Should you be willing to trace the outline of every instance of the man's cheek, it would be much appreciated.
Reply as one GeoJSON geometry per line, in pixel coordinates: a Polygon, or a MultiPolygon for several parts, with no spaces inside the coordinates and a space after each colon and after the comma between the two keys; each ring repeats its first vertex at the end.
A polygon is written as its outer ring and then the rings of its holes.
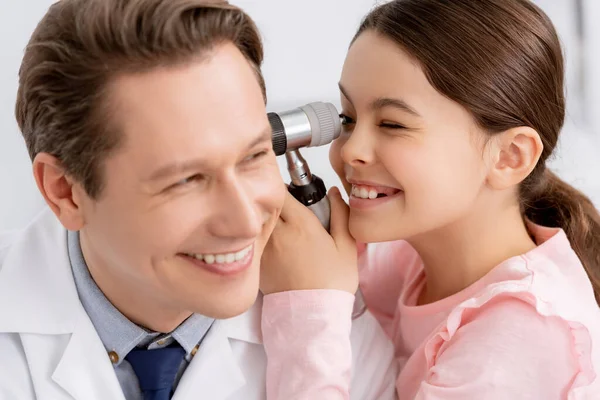
{"type": "Polygon", "coordinates": [[[278,216],[285,201],[286,187],[281,175],[277,166],[265,171],[258,178],[254,183],[255,192],[258,200],[269,213],[276,213],[278,216]]]}

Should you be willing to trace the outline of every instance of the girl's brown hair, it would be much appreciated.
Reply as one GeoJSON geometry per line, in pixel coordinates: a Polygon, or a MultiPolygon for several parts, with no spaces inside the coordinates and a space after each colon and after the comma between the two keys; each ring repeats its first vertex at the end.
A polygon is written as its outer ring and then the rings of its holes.
{"type": "Polygon", "coordinates": [[[529,126],[539,133],[544,146],[543,152],[537,166],[519,188],[521,206],[524,217],[539,225],[563,228],[584,266],[594,287],[596,298],[600,303],[600,216],[591,201],[579,191],[564,182],[546,168],[546,161],[555,149],[565,116],[564,69],[561,47],[555,28],[545,13],[528,0],[395,0],[375,8],[361,24],[355,39],[366,30],[371,30],[395,42],[419,62],[432,86],[442,94],[465,107],[483,129],[492,135],[520,126],[529,126]]]}

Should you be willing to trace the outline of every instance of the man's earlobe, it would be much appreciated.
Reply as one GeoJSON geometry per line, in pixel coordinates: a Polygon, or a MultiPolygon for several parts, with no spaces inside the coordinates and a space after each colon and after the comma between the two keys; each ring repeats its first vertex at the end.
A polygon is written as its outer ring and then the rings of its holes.
{"type": "Polygon", "coordinates": [[[82,210],[74,190],[75,190],[73,181],[68,177],[62,163],[55,157],[47,153],[39,153],[35,158],[33,162],[33,172],[37,186],[48,205],[66,229],[74,231],[80,230],[84,224],[84,220],[82,210]]]}
{"type": "Polygon", "coordinates": [[[488,177],[488,184],[493,188],[499,190],[507,189],[518,185],[529,176],[537,164],[543,151],[543,144],[537,131],[528,127],[518,127],[506,131],[497,135],[494,139],[494,162],[490,170],[488,177]]]}

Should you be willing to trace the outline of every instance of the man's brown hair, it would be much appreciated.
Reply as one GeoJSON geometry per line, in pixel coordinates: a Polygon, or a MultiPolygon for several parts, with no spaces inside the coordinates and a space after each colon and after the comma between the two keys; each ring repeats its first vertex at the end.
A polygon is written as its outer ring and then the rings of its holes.
{"type": "Polygon", "coordinates": [[[208,55],[215,46],[227,42],[233,43],[246,58],[255,71],[266,100],[266,90],[260,70],[263,58],[262,43],[257,29],[250,17],[241,10],[225,1],[212,0],[61,0],[53,5],[38,25],[27,46],[19,73],[19,86],[16,104],[16,117],[32,161],[39,152],[49,153],[60,161],[67,174],[81,183],[90,197],[96,198],[100,195],[104,181],[101,165],[104,159],[120,145],[122,137],[110,119],[112,109],[106,96],[111,80],[120,74],[144,72],[158,67],[178,66],[208,55]]]}

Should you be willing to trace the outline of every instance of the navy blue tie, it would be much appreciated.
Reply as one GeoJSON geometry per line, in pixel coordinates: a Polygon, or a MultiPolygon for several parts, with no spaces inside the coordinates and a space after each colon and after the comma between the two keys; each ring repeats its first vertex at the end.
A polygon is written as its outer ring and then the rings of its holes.
{"type": "Polygon", "coordinates": [[[137,348],[132,351],[124,358],[129,362],[138,378],[144,400],[170,400],[174,383],[178,371],[185,355],[185,351],[181,346],[177,345],[176,346],[150,350],[137,348]]]}

